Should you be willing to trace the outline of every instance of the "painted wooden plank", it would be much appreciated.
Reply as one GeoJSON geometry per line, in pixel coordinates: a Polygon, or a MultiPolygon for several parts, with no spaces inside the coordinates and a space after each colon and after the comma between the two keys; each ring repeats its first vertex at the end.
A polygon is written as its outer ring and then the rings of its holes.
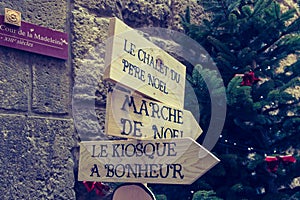
{"type": "Polygon", "coordinates": [[[108,94],[106,109],[106,134],[114,136],[136,139],[142,140],[153,139],[160,139],[177,138],[190,137],[194,139],[198,138],[202,132],[202,130],[190,111],[179,108],[176,108],[150,99],[138,94],[131,94],[125,91],[115,89],[108,94]]]}
{"type": "Polygon", "coordinates": [[[108,79],[122,84],[159,101],[177,107],[183,108],[186,72],[186,67],[166,52],[142,36],[142,35],[125,24],[120,20],[116,18],[112,18],[110,22],[109,31],[111,37],[107,40],[106,49],[104,79],[108,79]]]}
{"type": "Polygon", "coordinates": [[[190,138],[176,138],[178,139],[152,140],[145,141],[133,140],[96,141],[88,141],[80,143],[80,148],[79,171],[78,180],[82,181],[113,182],[131,182],[150,183],[173,184],[191,184],[207,171],[219,162],[217,158],[203,147],[190,138]]]}

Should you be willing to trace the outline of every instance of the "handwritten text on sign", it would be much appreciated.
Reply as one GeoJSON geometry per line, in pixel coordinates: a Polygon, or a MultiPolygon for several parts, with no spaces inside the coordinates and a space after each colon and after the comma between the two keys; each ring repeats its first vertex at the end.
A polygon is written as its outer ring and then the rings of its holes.
{"type": "Polygon", "coordinates": [[[113,182],[139,182],[177,184],[190,184],[216,164],[219,160],[207,150],[190,138],[184,138],[180,139],[168,139],[161,141],[147,141],[127,140],[105,141],[96,141],[80,142],[79,180],[113,182]]]}
{"type": "Polygon", "coordinates": [[[111,93],[108,94],[106,110],[106,132],[108,135],[112,135],[120,137],[139,139],[160,139],[175,138],[190,137],[194,139],[198,138],[202,132],[202,130],[193,116],[191,112],[183,109],[177,108],[151,100],[137,94],[131,95],[115,88],[111,93]]]}
{"type": "Polygon", "coordinates": [[[63,59],[68,59],[68,51],[67,34],[65,33],[42,27],[32,24],[24,22],[23,21],[21,27],[18,27],[7,24],[4,23],[4,16],[0,16],[0,45],[13,48],[27,51],[40,54],[63,59]]]}
{"type": "Polygon", "coordinates": [[[105,79],[109,79],[120,83],[138,91],[159,101],[178,107],[183,107],[186,69],[184,65],[183,65],[171,56],[157,46],[152,43],[142,36],[136,31],[132,29],[116,18],[112,18],[110,24],[110,28],[113,35],[108,39],[105,59],[106,65],[104,76],[105,79]]]}

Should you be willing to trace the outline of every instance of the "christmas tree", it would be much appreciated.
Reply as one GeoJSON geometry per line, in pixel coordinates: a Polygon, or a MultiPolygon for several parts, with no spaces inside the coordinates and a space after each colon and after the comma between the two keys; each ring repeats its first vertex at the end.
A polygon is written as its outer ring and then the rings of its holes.
{"type": "MultiPolygon", "coordinates": [[[[299,0],[297,7],[284,10],[281,6],[284,2],[272,0],[216,0],[207,2],[198,1],[210,14],[210,19],[204,19],[201,24],[192,24],[190,19],[189,8],[182,17],[183,26],[186,34],[201,44],[215,61],[225,83],[227,92],[227,103],[228,107],[226,123],[220,139],[214,150],[222,162],[214,168],[195,183],[190,186],[190,190],[200,190],[197,194],[201,199],[212,199],[217,197],[209,197],[208,192],[213,190],[218,197],[225,199],[295,199],[299,198],[298,187],[294,187],[293,180],[300,176],[298,154],[300,147],[300,101],[300,62],[299,58],[300,48],[300,35],[299,0]]],[[[205,84],[199,76],[199,65],[194,68],[188,77],[200,99],[209,99],[208,94],[205,90],[205,84]]],[[[204,125],[209,119],[209,113],[207,109],[203,109],[201,114],[204,125]]],[[[202,107],[206,108],[209,103],[203,101],[202,107]]],[[[206,70],[203,65],[200,70],[206,70]]]]}

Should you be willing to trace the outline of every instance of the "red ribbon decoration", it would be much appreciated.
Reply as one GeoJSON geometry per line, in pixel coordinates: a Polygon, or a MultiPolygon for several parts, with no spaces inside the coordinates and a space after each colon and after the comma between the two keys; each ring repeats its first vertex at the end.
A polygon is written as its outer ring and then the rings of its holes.
{"type": "Polygon", "coordinates": [[[96,182],[95,184],[96,194],[99,196],[105,196],[109,190],[110,189],[109,186],[106,185],[101,183],[102,182],[96,182]]]}
{"type": "Polygon", "coordinates": [[[255,76],[254,72],[252,71],[248,72],[247,72],[242,76],[243,80],[241,83],[241,86],[253,86],[251,85],[257,82],[261,80],[260,79],[256,77],[255,76]]]}
{"type": "Polygon", "coordinates": [[[276,172],[280,163],[287,164],[291,163],[295,163],[296,161],[296,159],[291,155],[285,155],[283,156],[267,156],[265,159],[265,160],[267,163],[267,170],[270,172],[276,172]]]}
{"type": "Polygon", "coordinates": [[[83,181],[83,183],[88,192],[94,191],[92,190],[95,189],[96,194],[99,196],[105,196],[109,190],[110,189],[109,186],[106,185],[100,182],[93,182],[87,181],[83,181]]]}

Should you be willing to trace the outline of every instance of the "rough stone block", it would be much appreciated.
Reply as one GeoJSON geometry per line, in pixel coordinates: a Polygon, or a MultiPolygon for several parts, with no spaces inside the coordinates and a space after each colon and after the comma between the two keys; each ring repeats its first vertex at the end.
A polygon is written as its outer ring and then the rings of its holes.
{"type": "MultiPolygon", "coordinates": [[[[75,60],[76,67],[80,67],[85,64],[94,65],[98,65],[104,63],[105,53],[105,42],[108,36],[108,31],[107,33],[109,22],[109,18],[103,18],[99,17],[93,13],[90,13],[86,10],[82,8],[77,8],[79,9],[73,11],[73,16],[74,18],[72,24],[72,35],[73,41],[72,45],[73,45],[72,52],[75,58],[75,60]],[[84,63],[76,63],[79,58],[84,63]]],[[[103,68],[103,66],[100,66],[100,70],[103,68]]]]}
{"type": "Polygon", "coordinates": [[[23,57],[29,54],[16,50],[4,47],[0,47],[0,108],[7,110],[28,111],[28,101],[30,80],[29,73],[29,66],[26,58],[23,57]]]}
{"type": "Polygon", "coordinates": [[[182,30],[180,14],[184,14],[185,8],[189,5],[191,13],[191,21],[194,23],[201,23],[201,21],[206,15],[203,9],[196,1],[190,0],[157,0],[153,2],[153,0],[122,1],[118,0],[76,0],[75,3],[75,10],[86,9],[88,13],[95,13],[99,17],[110,17],[115,16],[123,20],[125,23],[134,28],[143,27],[156,27],[169,28],[175,30],[182,30]]]}
{"type": "Polygon", "coordinates": [[[85,103],[81,102],[77,105],[73,107],[73,112],[74,124],[77,132],[81,140],[88,141],[101,140],[106,139],[106,135],[104,133],[104,126],[105,118],[102,117],[105,116],[105,110],[101,109],[100,110],[90,104],[86,101],[85,103]]]}
{"type": "Polygon", "coordinates": [[[52,119],[28,118],[22,116],[0,115],[0,143],[1,147],[0,152],[0,171],[1,175],[0,184],[0,199],[6,200],[7,199],[75,199],[75,194],[73,188],[75,180],[73,170],[74,163],[72,157],[71,150],[76,144],[74,136],[73,121],[69,120],[52,119]]]}
{"type": "Polygon", "coordinates": [[[72,28],[74,28],[72,32],[74,41],[72,44],[73,46],[72,51],[74,58],[73,62],[74,68],[74,82],[73,97],[82,101],[92,101],[92,105],[96,104],[102,106],[106,104],[106,92],[108,88],[105,83],[102,82],[102,75],[104,70],[105,48],[105,43],[108,37],[108,31],[109,19],[95,16],[93,13],[89,13],[84,9],[81,8],[73,12],[74,20],[72,28]]]}
{"type": "Polygon", "coordinates": [[[32,111],[36,113],[64,114],[67,114],[70,108],[70,71],[67,66],[65,61],[46,57],[42,56],[36,56],[34,60],[33,69],[33,76],[32,107],[32,111]]]}
{"type": "Polygon", "coordinates": [[[76,5],[75,9],[80,8],[84,8],[90,13],[97,13],[97,17],[110,17],[115,16],[125,21],[129,25],[133,27],[157,26],[162,27],[166,27],[168,23],[168,19],[170,16],[169,1],[167,0],[156,1],[155,4],[152,0],[138,1],[131,1],[109,0],[79,0],[75,2],[76,5]]]}
{"type": "Polygon", "coordinates": [[[29,1],[26,1],[25,7],[26,6],[25,14],[25,18],[32,23],[50,28],[57,30],[62,31],[66,30],[67,18],[68,5],[67,2],[69,1],[55,0],[33,0],[29,1]]]}

